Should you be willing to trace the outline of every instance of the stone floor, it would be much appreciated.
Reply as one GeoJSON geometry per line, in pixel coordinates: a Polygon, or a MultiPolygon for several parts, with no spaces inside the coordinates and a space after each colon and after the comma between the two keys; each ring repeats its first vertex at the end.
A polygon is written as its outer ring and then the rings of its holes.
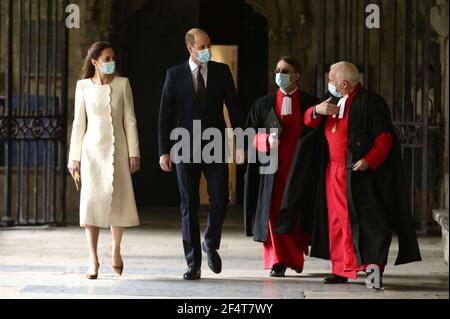
{"type": "MultiPolygon", "coordinates": [[[[110,236],[108,230],[102,230],[99,245],[99,252],[101,265],[99,279],[90,281],[85,278],[87,259],[84,231],[75,225],[61,228],[44,227],[0,229],[0,299],[22,298],[91,298],[217,298],[244,299],[279,298],[286,299],[321,298],[408,298],[449,298],[449,268],[444,262],[440,237],[419,238],[424,262],[387,268],[384,278],[384,291],[367,290],[363,276],[344,285],[324,286],[321,281],[330,271],[329,262],[307,257],[303,275],[288,269],[286,278],[270,278],[267,270],[262,269],[262,245],[244,236],[241,215],[236,211],[229,214],[226,221],[220,252],[223,260],[223,272],[218,275],[211,272],[203,260],[202,280],[193,282],[180,279],[186,267],[183,255],[179,220],[176,209],[151,209],[142,214],[142,226],[127,230],[123,243],[124,273],[121,278],[113,274],[109,249],[110,236]]],[[[390,265],[396,256],[396,244],[395,239],[391,249],[390,265]]],[[[204,213],[201,224],[204,230],[204,213]]]]}

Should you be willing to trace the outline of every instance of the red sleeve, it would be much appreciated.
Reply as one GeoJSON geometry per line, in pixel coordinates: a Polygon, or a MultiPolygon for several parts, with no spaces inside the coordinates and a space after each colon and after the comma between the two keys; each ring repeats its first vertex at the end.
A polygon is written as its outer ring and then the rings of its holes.
{"type": "Polygon", "coordinates": [[[388,156],[392,147],[392,135],[388,133],[382,133],[376,137],[374,144],[368,154],[364,158],[368,163],[371,169],[374,170],[378,169],[384,162],[388,156]]]}
{"type": "Polygon", "coordinates": [[[320,123],[322,116],[323,115],[318,115],[316,119],[313,119],[312,115],[313,113],[313,111],[316,106],[313,106],[306,111],[304,117],[304,124],[309,127],[312,128],[316,128],[320,123]]]}
{"type": "Polygon", "coordinates": [[[268,152],[269,149],[268,144],[268,140],[269,134],[265,133],[257,133],[253,142],[253,145],[258,152],[268,152]]]}

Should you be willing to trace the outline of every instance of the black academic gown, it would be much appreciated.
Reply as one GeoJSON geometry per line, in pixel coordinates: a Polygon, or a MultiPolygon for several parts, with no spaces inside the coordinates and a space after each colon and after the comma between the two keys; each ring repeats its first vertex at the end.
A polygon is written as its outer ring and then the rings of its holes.
{"type": "MultiPolygon", "coordinates": [[[[247,236],[253,236],[254,240],[260,242],[265,242],[268,237],[268,223],[271,206],[274,178],[275,174],[259,174],[259,167],[266,164],[258,163],[248,163],[245,176],[244,197],[244,215],[245,227],[247,236]]],[[[276,99],[276,94],[271,94],[257,100],[252,107],[247,119],[246,127],[255,129],[257,133],[259,128],[264,128],[264,122],[270,110],[275,107],[276,99]]],[[[312,230],[313,216],[313,202],[303,202],[307,205],[302,206],[300,218],[301,232],[304,234],[311,234],[312,230]]],[[[310,95],[300,91],[300,99],[301,119],[303,122],[303,115],[309,108],[317,104],[320,100],[310,95]]],[[[300,137],[307,135],[312,130],[301,123],[302,129],[300,137]]],[[[314,161],[313,152],[306,156],[309,161],[314,161]]],[[[306,193],[311,195],[311,189],[307,187],[306,193]]]]}
{"type": "MultiPolygon", "coordinates": [[[[399,251],[394,265],[404,264],[421,260],[407,187],[405,182],[400,145],[390,117],[390,112],[386,102],[382,97],[363,88],[355,97],[349,109],[348,132],[348,145],[358,145],[365,140],[372,144],[379,134],[385,132],[392,134],[393,138],[392,148],[385,162],[376,171],[355,172],[350,169],[357,160],[347,148],[346,157],[347,166],[346,183],[347,197],[353,242],[358,266],[362,264],[386,264],[390,245],[390,237],[386,237],[386,228],[398,235],[399,251]]],[[[330,260],[328,226],[328,217],[325,188],[326,184],[326,171],[329,159],[329,152],[324,130],[327,119],[324,115],[319,126],[311,133],[301,139],[294,155],[293,163],[281,206],[281,211],[275,233],[290,233],[292,229],[292,221],[305,194],[297,189],[302,189],[304,183],[316,183],[315,195],[309,199],[315,202],[315,213],[312,239],[311,256],[330,260]],[[305,176],[308,172],[302,169],[304,165],[305,150],[315,147],[321,150],[316,160],[318,164],[313,178],[305,176]]]]}

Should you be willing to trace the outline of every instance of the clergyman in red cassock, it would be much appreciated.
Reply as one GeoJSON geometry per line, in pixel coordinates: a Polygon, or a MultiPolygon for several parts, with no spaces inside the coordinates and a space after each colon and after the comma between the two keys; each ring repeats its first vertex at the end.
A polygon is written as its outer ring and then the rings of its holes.
{"type": "Polygon", "coordinates": [[[310,130],[302,125],[304,112],[310,107],[318,103],[317,99],[299,90],[297,82],[300,78],[299,63],[291,57],[283,57],[278,63],[275,71],[277,84],[280,88],[276,93],[258,99],[254,104],[248,116],[247,127],[257,130],[265,127],[266,121],[271,112],[275,112],[282,129],[281,134],[268,132],[256,134],[253,145],[258,152],[268,153],[277,147],[278,155],[278,168],[274,174],[260,174],[257,170],[259,164],[249,163],[246,174],[245,183],[245,213],[248,236],[253,234],[254,240],[263,242],[263,261],[265,269],[271,269],[270,276],[275,277],[283,277],[287,268],[291,268],[299,273],[303,271],[304,255],[308,254],[308,245],[310,238],[312,222],[300,217],[293,221],[294,225],[292,233],[288,234],[275,234],[273,230],[276,224],[296,145],[298,139],[310,130]],[[255,220],[253,225],[253,216],[255,220]]]}
{"type": "Polygon", "coordinates": [[[277,234],[289,232],[292,213],[302,195],[295,191],[303,181],[301,168],[303,148],[315,146],[320,149],[321,154],[317,159],[318,167],[311,167],[317,174],[316,181],[318,182],[311,253],[312,256],[332,260],[332,276],[325,278],[324,282],[328,284],[345,283],[350,278],[356,278],[357,271],[366,271],[371,264],[369,276],[377,267],[381,276],[386,265],[393,230],[398,235],[399,253],[395,264],[402,264],[421,260],[417,239],[404,181],[400,147],[390,117],[390,113],[386,103],[382,97],[363,88],[359,81],[359,72],[353,64],[345,62],[332,65],[329,74],[329,95],[325,101],[307,110],[304,116],[304,124],[316,130],[300,141],[282,203],[281,213],[276,229],[277,234]]]}

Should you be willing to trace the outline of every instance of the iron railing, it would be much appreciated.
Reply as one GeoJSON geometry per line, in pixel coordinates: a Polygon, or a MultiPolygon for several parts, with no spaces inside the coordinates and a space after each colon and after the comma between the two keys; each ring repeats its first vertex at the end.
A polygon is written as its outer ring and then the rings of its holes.
{"type": "Polygon", "coordinates": [[[0,176],[1,198],[0,217],[2,226],[52,224],[60,224],[65,222],[65,204],[67,101],[67,80],[68,34],[64,24],[66,1],[56,0],[9,0],[0,2],[0,41],[2,49],[0,51],[0,74],[4,73],[5,83],[0,86],[0,176]]]}
{"type": "Polygon", "coordinates": [[[429,231],[427,225],[431,220],[432,189],[439,186],[439,160],[442,156],[443,128],[440,87],[440,72],[439,57],[436,42],[430,26],[430,18],[431,0],[321,0],[318,6],[318,26],[319,30],[317,75],[316,83],[317,95],[321,96],[326,89],[327,74],[330,64],[342,60],[347,60],[357,65],[363,77],[363,83],[365,87],[385,97],[391,109],[393,121],[395,125],[401,142],[403,158],[411,193],[410,199],[419,233],[425,234],[429,231]],[[365,9],[370,4],[376,4],[380,9],[381,23],[380,28],[368,29],[365,22],[367,15],[365,9]]]}

